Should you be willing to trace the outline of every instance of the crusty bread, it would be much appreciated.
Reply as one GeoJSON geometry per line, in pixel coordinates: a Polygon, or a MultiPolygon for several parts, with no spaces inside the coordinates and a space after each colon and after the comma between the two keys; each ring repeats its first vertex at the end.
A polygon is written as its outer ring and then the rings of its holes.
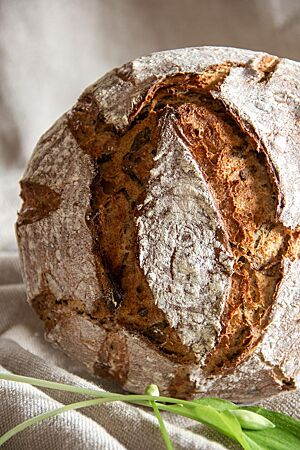
{"type": "Polygon", "coordinates": [[[69,355],[85,364],[95,375],[115,377],[127,391],[143,392],[149,382],[157,383],[161,393],[186,398],[203,395],[215,395],[238,401],[253,401],[300,385],[300,273],[299,250],[300,200],[300,63],[241,49],[202,47],[155,53],[114,70],[85,90],[74,107],[59,119],[39,141],[21,182],[22,207],[17,222],[17,234],[28,300],[44,323],[46,337],[69,355]]]}

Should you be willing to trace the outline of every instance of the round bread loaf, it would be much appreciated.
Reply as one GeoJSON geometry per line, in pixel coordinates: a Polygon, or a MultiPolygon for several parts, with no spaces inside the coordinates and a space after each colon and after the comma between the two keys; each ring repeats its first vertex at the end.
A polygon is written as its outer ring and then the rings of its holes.
{"type": "Polygon", "coordinates": [[[300,63],[260,53],[232,48],[201,47],[167,51],[140,58],[112,71],[84,91],[75,106],[60,118],[38,143],[21,182],[22,207],[17,222],[17,235],[28,301],[44,323],[46,339],[58,345],[68,356],[78,359],[95,375],[113,377],[128,391],[141,393],[149,383],[156,383],[163,394],[186,398],[204,395],[219,396],[237,401],[253,401],[300,385],[300,263],[299,259],[300,185],[300,63]]]}

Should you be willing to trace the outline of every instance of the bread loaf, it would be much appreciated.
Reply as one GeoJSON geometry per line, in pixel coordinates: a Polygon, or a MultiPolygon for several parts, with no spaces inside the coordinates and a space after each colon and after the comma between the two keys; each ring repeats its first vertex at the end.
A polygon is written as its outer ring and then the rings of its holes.
{"type": "Polygon", "coordinates": [[[186,398],[204,395],[219,396],[237,401],[252,401],[298,387],[300,382],[300,263],[299,259],[300,189],[300,63],[260,53],[232,48],[200,47],[162,52],[143,57],[112,71],[85,90],[74,107],[60,118],[38,143],[21,181],[22,206],[16,228],[28,300],[45,325],[45,336],[72,358],[78,359],[95,375],[115,378],[127,391],[141,393],[150,382],[158,385],[162,394],[186,398]]]}

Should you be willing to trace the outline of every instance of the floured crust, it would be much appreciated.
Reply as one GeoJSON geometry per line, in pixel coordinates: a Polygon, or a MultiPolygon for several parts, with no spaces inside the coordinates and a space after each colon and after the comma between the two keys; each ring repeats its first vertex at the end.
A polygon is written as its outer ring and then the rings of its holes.
{"type": "Polygon", "coordinates": [[[171,109],[162,115],[160,137],[154,166],[151,173],[147,195],[143,204],[138,207],[139,215],[137,219],[140,265],[145,274],[156,303],[165,313],[172,327],[177,329],[183,342],[192,348],[200,362],[214,346],[221,327],[221,317],[230,287],[230,276],[233,270],[233,257],[228,245],[219,238],[225,234],[224,228],[210,191],[203,176],[187,146],[178,133],[176,126],[176,109],[171,109]]]}
{"type": "Polygon", "coordinates": [[[299,94],[300,90],[299,69],[299,63],[287,60],[282,60],[276,64],[276,69],[270,78],[262,81],[259,69],[255,70],[259,60],[257,56],[248,68],[234,68],[221,87],[220,92],[215,94],[231,111],[240,122],[250,124],[262,144],[266,147],[268,156],[278,179],[278,185],[281,197],[278,207],[278,217],[285,226],[294,229],[300,226],[300,166],[298,145],[300,132],[299,112],[300,104],[299,94]]]}
{"type": "MultiPolygon", "coordinates": [[[[60,199],[55,208],[51,209],[42,217],[28,217],[27,209],[38,209],[40,204],[32,194],[28,200],[32,203],[21,210],[17,225],[17,236],[19,244],[24,277],[29,303],[44,290],[50,290],[57,300],[61,300],[65,298],[75,298],[83,302],[88,312],[92,307],[94,302],[101,294],[101,289],[97,282],[95,275],[96,269],[94,259],[91,254],[91,239],[85,219],[85,215],[89,202],[89,186],[94,174],[93,165],[89,158],[80,148],[68,128],[66,118],[63,117],[44,135],[38,144],[22,180],[23,187],[28,182],[47,187],[55,192],[60,199]]],[[[35,195],[39,195],[40,191],[36,190],[35,195]]]]}
{"type": "Polygon", "coordinates": [[[236,49],[202,47],[163,52],[141,58],[113,71],[86,89],[73,109],[64,115],[39,141],[21,183],[23,203],[16,226],[28,299],[45,324],[47,337],[71,356],[78,359],[97,375],[114,377],[127,390],[142,393],[148,383],[155,382],[163,393],[185,398],[205,394],[222,396],[240,401],[256,400],[299,385],[300,332],[299,327],[299,256],[300,188],[298,147],[300,138],[299,123],[299,64],[260,53],[236,49]]]}
{"type": "Polygon", "coordinates": [[[246,63],[257,55],[263,56],[265,54],[240,49],[220,47],[199,47],[197,48],[186,48],[155,53],[138,59],[110,72],[94,84],[87,88],[84,94],[92,94],[96,100],[100,115],[103,116],[105,122],[113,124],[118,131],[122,131],[128,126],[131,116],[135,110],[142,101],[147,92],[157,81],[161,82],[167,77],[183,73],[201,73],[211,66],[223,64],[230,62],[238,64],[242,64],[246,63]]]}

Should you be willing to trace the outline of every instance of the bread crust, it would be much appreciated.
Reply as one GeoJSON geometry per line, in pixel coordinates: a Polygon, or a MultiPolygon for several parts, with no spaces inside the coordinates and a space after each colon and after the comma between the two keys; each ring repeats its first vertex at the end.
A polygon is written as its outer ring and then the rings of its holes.
{"type": "Polygon", "coordinates": [[[165,313],[172,327],[177,329],[183,342],[193,349],[199,363],[203,363],[208,352],[213,349],[218,335],[221,329],[221,317],[231,284],[230,277],[233,271],[233,256],[231,252],[222,219],[219,214],[212,195],[202,174],[190,151],[180,135],[176,122],[175,111],[167,109],[161,118],[160,140],[155,158],[155,165],[152,170],[146,200],[139,207],[139,215],[137,219],[140,265],[145,274],[156,303],[165,313]],[[209,283],[207,277],[208,272],[210,274],[209,283]]]}
{"type": "Polygon", "coordinates": [[[114,377],[126,390],[142,393],[149,382],[157,383],[162,393],[186,398],[202,395],[217,395],[237,401],[254,401],[300,385],[300,372],[300,286],[299,282],[300,160],[297,150],[300,143],[299,116],[300,93],[299,63],[245,50],[213,47],[201,47],[162,52],[141,58],[112,71],[86,89],[73,109],[60,118],[38,143],[21,182],[23,203],[17,223],[17,236],[28,300],[45,323],[46,337],[72,357],[78,359],[97,375],[114,377]],[[232,287],[232,276],[236,268],[235,255],[222,207],[218,203],[214,189],[196,157],[178,115],[179,107],[184,104],[209,105],[228,121],[233,120],[243,140],[247,134],[258,152],[265,155],[264,164],[271,180],[276,201],[274,216],[286,243],[279,248],[280,277],[276,282],[266,322],[248,353],[216,372],[207,373],[207,358],[213,352],[226,326],[227,304],[232,287]],[[116,295],[115,262],[126,254],[120,248],[127,239],[120,240],[115,255],[104,258],[111,248],[100,229],[109,229],[112,214],[103,207],[114,188],[112,174],[125,160],[127,170],[135,166],[137,171],[124,175],[125,191],[136,199],[131,213],[128,199],[118,200],[125,208],[128,225],[136,244],[127,258],[138,265],[134,275],[125,275],[120,283],[120,300],[116,295]],[[131,283],[143,282],[150,292],[146,307],[141,296],[125,297],[129,278],[131,283]],[[128,158],[118,162],[118,155],[135,142],[135,161],[128,163],[128,158]],[[151,140],[140,134],[138,146],[136,137],[144,125],[151,130],[151,140]],[[157,147],[149,159],[150,145],[157,147]],[[114,270],[108,271],[108,262],[114,270]]]}

